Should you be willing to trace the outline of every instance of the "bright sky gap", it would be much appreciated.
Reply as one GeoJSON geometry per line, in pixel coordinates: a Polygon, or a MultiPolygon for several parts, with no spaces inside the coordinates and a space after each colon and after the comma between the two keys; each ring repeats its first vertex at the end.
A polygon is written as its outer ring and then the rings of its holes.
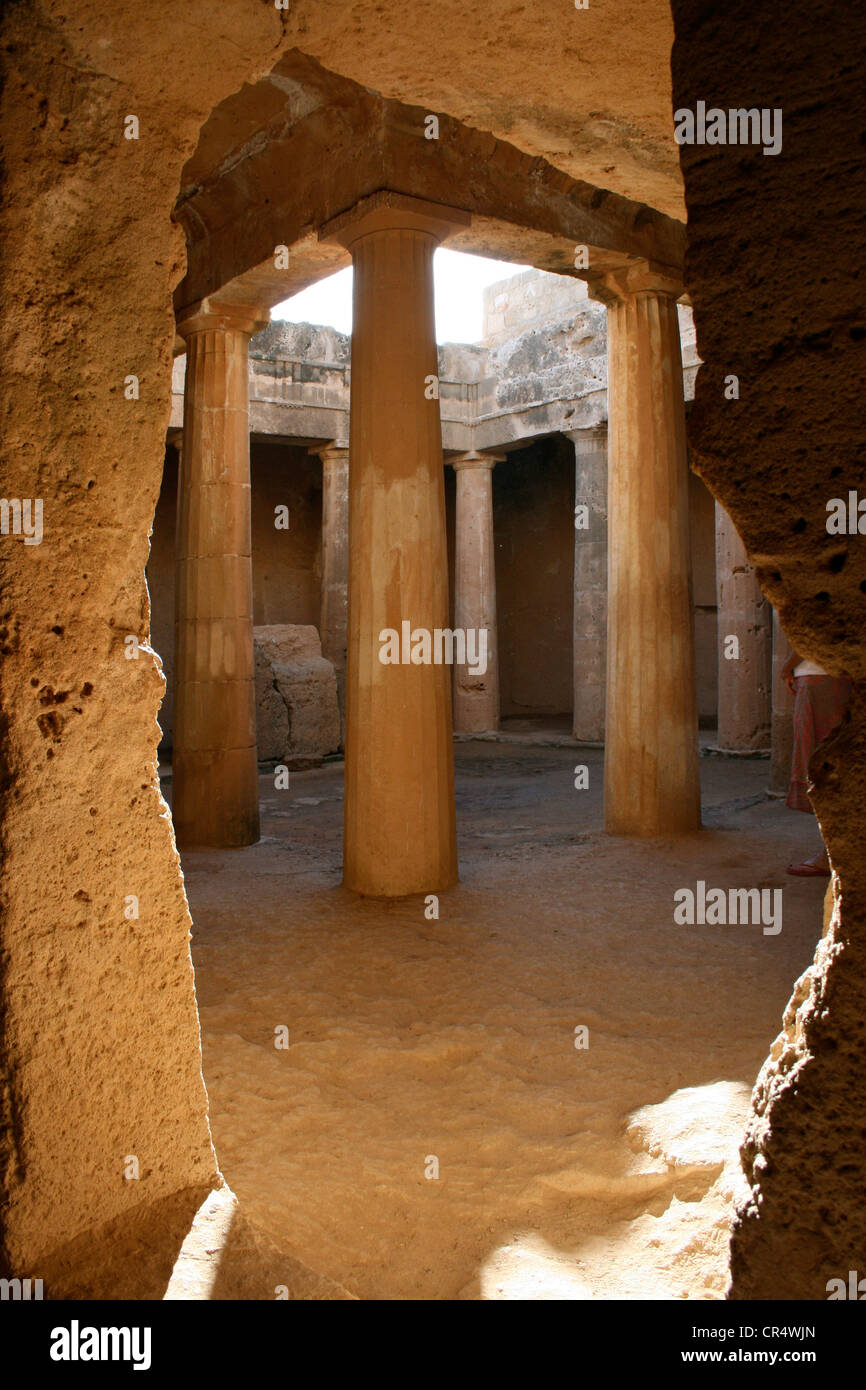
{"type": "MultiPolygon", "coordinates": [[[[434,257],[434,281],[437,342],[478,342],[482,335],[482,290],[486,286],[517,274],[530,267],[438,248],[434,257]]],[[[328,325],[348,335],[352,327],[352,268],[348,267],[308,288],[272,309],[272,319],[328,325]]]]}

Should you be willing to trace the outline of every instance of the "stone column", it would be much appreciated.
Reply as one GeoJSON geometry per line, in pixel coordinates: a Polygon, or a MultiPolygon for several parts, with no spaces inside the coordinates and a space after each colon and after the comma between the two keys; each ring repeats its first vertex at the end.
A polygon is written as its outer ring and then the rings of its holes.
{"type": "Polygon", "coordinates": [[[693,831],[700,826],[700,797],[684,402],[677,305],[682,286],[674,275],[643,261],[601,276],[592,291],[608,304],[609,456],[609,560],[605,776],[605,824],[609,832],[649,836],[693,831]]]}
{"type": "Polygon", "coordinates": [[[772,683],[771,706],[771,768],[769,790],[773,794],[786,795],[790,781],[793,739],[793,717],[794,699],[781,678],[781,671],[791,651],[791,646],[782,628],[777,611],[772,609],[772,683]]]}
{"type": "MultiPolygon", "coordinates": [[[[172,578],[171,606],[167,617],[170,627],[166,634],[165,651],[160,650],[166,682],[166,691],[159,713],[159,726],[163,733],[170,731],[169,748],[173,757],[175,734],[176,660],[177,558],[177,540],[175,540],[175,571],[172,578]]],[[[175,517],[177,523],[177,512],[183,465],[183,432],[182,427],[169,442],[175,451],[176,459],[176,482],[175,517]]]]}
{"type": "Polygon", "coordinates": [[[575,449],[574,612],[573,621],[573,736],[580,741],[603,742],[605,734],[605,686],[606,682],[608,527],[607,502],[607,426],[565,432],[575,449]],[[586,507],[587,514],[577,510],[586,507]]]}
{"type": "Polygon", "coordinates": [[[422,635],[449,627],[443,459],[439,410],[433,292],[433,253],[452,228],[468,224],[470,215],[381,191],[322,228],[320,238],[338,241],[352,252],[354,269],[349,499],[350,523],[344,842],[344,884],[359,893],[388,896],[435,892],[457,881],[450,673],[445,665],[425,662],[422,635]],[[396,665],[379,659],[395,656],[390,634],[397,642],[396,665]]]}
{"type": "Polygon", "coordinates": [[[456,506],[454,624],[458,632],[473,630],[476,635],[483,630],[487,633],[486,670],[474,672],[469,662],[454,666],[454,726],[457,731],[467,733],[490,731],[499,728],[500,709],[497,634],[496,589],[493,512],[492,471],[496,463],[504,459],[504,454],[481,454],[471,451],[450,461],[456,473],[456,506]]]}
{"type": "Polygon", "coordinates": [[[716,578],[718,626],[718,745],[724,751],[747,751],[770,748],[771,648],[770,605],[763,595],[743,544],[727,512],[716,502],[715,507],[716,578]]]}
{"type": "Polygon", "coordinates": [[[345,728],[345,690],[347,622],[348,561],[349,557],[348,526],[349,444],[334,442],[309,450],[320,457],[322,464],[322,560],[320,633],[323,656],[333,664],[335,670],[341,719],[345,728]]]}
{"type": "Polygon", "coordinates": [[[176,564],[175,706],[173,764],[173,817],[178,844],[229,847],[253,844],[259,836],[253,637],[251,556],[248,344],[250,336],[264,327],[268,316],[249,306],[209,306],[205,303],[179,318],[178,329],[187,343],[182,461],[179,477],[176,564]]]}

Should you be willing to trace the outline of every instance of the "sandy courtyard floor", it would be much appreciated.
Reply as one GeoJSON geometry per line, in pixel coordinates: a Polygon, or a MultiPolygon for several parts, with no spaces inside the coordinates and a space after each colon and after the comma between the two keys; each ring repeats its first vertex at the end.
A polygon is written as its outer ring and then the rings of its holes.
{"type": "Polygon", "coordinates": [[[425,920],[423,897],[395,902],[357,900],[341,888],[342,764],[293,775],[286,792],[261,777],[263,840],[245,851],[185,853],[184,866],[194,921],[193,949],[215,1144],[223,1172],[249,1217],[304,1263],[366,1299],[571,1299],[611,1297],[712,1298],[724,1295],[729,1207],[737,1179],[736,1146],[751,1086],[778,1028],[794,980],[809,963],[820,931],[824,880],[792,880],[783,867],[819,847],[815,822],[765,798],[767,761],[702,758],[705,831],[677,843],[613,841],[601,831],[601,751],[470,742],[456,745],[461,884],[440,899],[438,920],[425,920]],[[760,925],[686,927],[673,923],[673,892],[701,879],[710,887],[783,888],[783,931],[765,936],[760,925]],[[573,788],[576,762],[589,764],[590,790],[573,788]],[[275,1029],[288,1028],[289,1048],[275,1048],[275,1029]]]}

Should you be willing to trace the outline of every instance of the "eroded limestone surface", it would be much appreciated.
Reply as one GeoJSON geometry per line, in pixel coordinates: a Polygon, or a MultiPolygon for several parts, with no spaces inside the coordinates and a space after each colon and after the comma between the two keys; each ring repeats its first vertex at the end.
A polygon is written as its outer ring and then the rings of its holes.
{"type": "Polygon", "coordinates": [[[291,768],[314,766],[322,757],[339,749],[341,740],[336,678],[333,664],[322,657],[318,630],[310,625],[272,624],[255,627],[257,721],[259,761],[276,760],[291,768]]]}

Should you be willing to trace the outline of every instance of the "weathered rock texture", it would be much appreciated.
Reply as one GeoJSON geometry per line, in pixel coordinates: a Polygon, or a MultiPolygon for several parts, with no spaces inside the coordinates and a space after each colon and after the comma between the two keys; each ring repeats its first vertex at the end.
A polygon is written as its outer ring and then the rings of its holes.
{"type": "Polygon", "coordinates": [[[281,761],[285,755],[289,736],[289,717],[286,702],[276,686],[273,667],[267,651],[255,638],[257,633],[254,628],[255,685],[256,701],[256,726],[258,754],[260,762],[281,761]]]}
{"type": "Polygon", "coordinates": [[[563,320],[573,317],[578,308],[586,310],[596,308],[588,299],[586,283],[542,274],[532,268],[508,279],[485,287],[482,292],[483,331],[481,336],[488,342],[504,341],[518,336],[528,329],[543,326],[558,319],[563,320]]]}
{"type": "MultiPolygon", "coordinates": [[[[826,502],[862,480],[863,418],[859,397],[866,364],[860,213],[865,198],[861,139],[863,30],[849,31],[839,10],[825,0],[806,6],[730,4],[724,9],[673,0],[676,37],[673,54],[674,106],[692,106],[701,98],[724,105],[781,108],[784,113],[784,151],[772,158],[753,148],[682,146],[689,235],[687,274],[702,361],[689,428],[693,462],[738,526],[761,583],[797,649],[836,673],[846,668],[858,683],[865,676],[866,543],[862,537],[830,537],[826,530],[826,502]],[[724,377],[739,376],[740,400],[724,399],[724,377]],[[838,63],[838,43],[844,42],[845,64],[838,63]]],[[[813,760],[814,800],[837,878],[836,914],[757,1089],[743,1157],[752,1195],[739,1212],[732,1239],[732,1297],[824,1299],[827,1280],[862,1266],[866,1237],[863,1058],[866,1041],[866,898],[862,856],[866,833],[865,729],[862,696],[856,691],[850,722],[813,760]]]]}
{"type": "Polygon", "coordinates": [[[183,268],[183,239],[170,219],[183,165],[211,108],[246,79],[271,67],[281,42],[280,18],[269,6],[231,0],[216,13],[210,5],[10,5],[3,13],[5,192],[3,215],[4,492],[44,499],[45,537],[37,548],[3,537],[3,834],[6,871],[3,934],[3,1260],[18,1272],[40,1273],[52,1253],[78,1239],[61,1284],[68,1291],[93,1286],[114,1249],[134,1250],[121,1218],[152,1211],[151,1241],[170,1255],[177,1234],[159,1219],[160,1204],[213,1183],[218,1172],[209,1133],[188,938],[190,922],[170,820],[155,771],[156,717],[164,681],[151,648],[144,568],[164,449],[174,328],[171,295],[183,268]],[[140,119],[139,140],[124,139],[124,119],[130,112],[140,119]],[[123,396],[126,376],[138,377],[139,399],[123,396]],[[127,1156],[138,1157],[140,1177],[125,1178],[127,1156]]]}
{"type": "Polygon", "coordinates": [[[277,624],[255,627],[257,729],[260,760],[278,760],[290,767],[314,766],[327,754],[339,750],[341,731],[334,665],[323,657],[317,629],[312,626],[277,624]]]}

